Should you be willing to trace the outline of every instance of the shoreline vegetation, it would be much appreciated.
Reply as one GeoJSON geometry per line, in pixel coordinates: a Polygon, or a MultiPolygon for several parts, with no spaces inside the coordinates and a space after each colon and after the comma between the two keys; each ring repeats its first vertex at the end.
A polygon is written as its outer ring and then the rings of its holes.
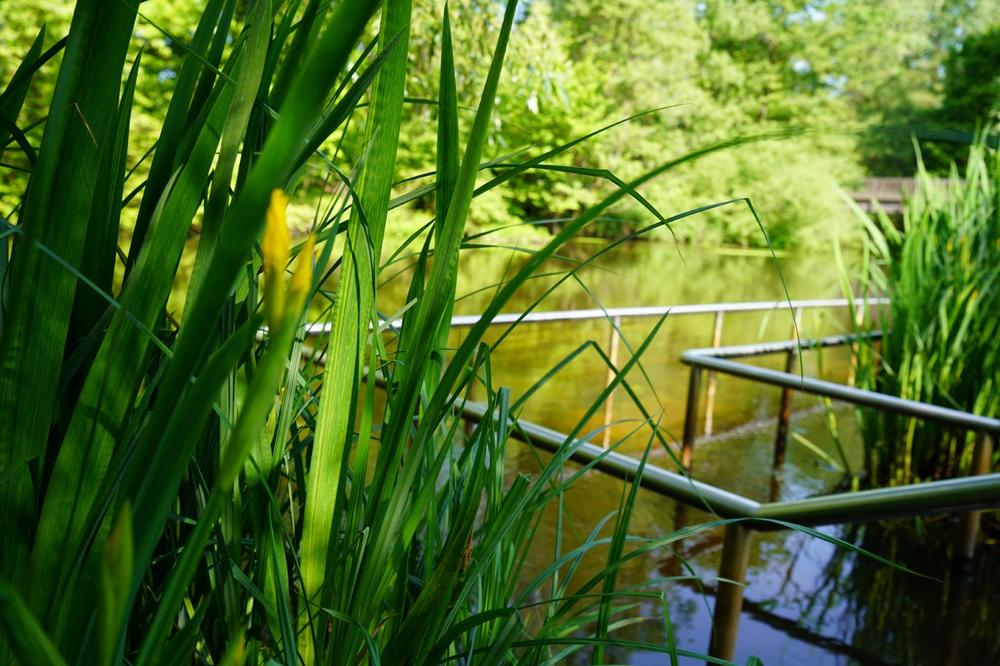
{"type": "MultiPolygon", "coordinates": [[[[985,134],[969,150],[963,172],[954,167],[947,181],[933,178],[919,161],[917,185],[898,223],[884,214],[860,217],[868,234],[857,287],[845,286],[848,296],[890,293],[890,304],[878,308],[858,324],[862,331],[877,327],[890,330],[880,343],[860,343],[857,380],[862,388],[996,418],[1000,413],[1000,398],[996,384],[1000,375],[1000,354],[995,340],[1000,332],[1000,184],[1000,153],[988,146],[985,134]]],[[[876,485],[897,485],[957,476],[971,465],[976,433],[959,432],[913,419],[860,411],[868,468],[876,485]]]]}

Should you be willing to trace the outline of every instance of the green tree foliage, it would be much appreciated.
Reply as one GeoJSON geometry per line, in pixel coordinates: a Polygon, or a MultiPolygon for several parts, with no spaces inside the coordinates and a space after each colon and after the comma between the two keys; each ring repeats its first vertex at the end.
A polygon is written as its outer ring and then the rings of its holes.
{"type": "Polygon", "coordinates": [[[986,33],[973,36],[964,41],[961,48],[952,52],[946,62],[946,75],[944,89],[944,100],[941,107],[942,117],[967,126],[1000,119],[1000,68],[1000,25],[986,33]]]}
{"type": "MultiPolygon", "coordinates": [[[[538,170],[520,175],[505,190],[486,193],[471,212],[470,225],[475,230],[528,222],[547,222],[552,229],[615,187],[603,169],[626,180],[651,168],[663,158],[734,136],[781,135],[689,165],[678,177],[648,185],[641,194],[664,211],[737,196],[751,196],[778,247],[823,245],[831,235],[849,233],[855,226],[842,204],[840,189],[853,187],[864,175],[908,174],[913,170],[912,132],[922,136],[928,168],[943,168],[966,152],[959,146],[925,139],[968,137],[996,94],[995,61],[1000,4],[972,0],[892,0],[876,3],[842,0],[532,0],[520,4],[507,73],[513,85],[500,91],[486,155],[496,159],[520,151],[540,151],[620,119],[662,107],[567,152],[553,164],[562,171],[538,170]],[[882,131],[860,132],[866,126],[885,127],[882,131]]],[[[199,2],[144,3],[131,49],[143,48],[130,147],[130,165],[150,147],[189,33],[199,2]]],[[[398,158],[401,177],[415,177],[433,171],[440,34],[436,28],[445,0],[414,1],[404,119],[398,158]]],[[[501,17],[497,0],[467,0],[451,3],[461,128],[468,129],[486,58],[501,17]]],[[[71,0],[23,0],[0,6],[0,80],[7,80],[43,21],[48,25],[46,47],[66,33],[71,0]]],[[[678,237],[700,243],[764,244],[764,238],[746,212],[731,209],[676,227],[678,237]]],[[[353,121],[326,145],[327,154],[346,168],[364,155],[364,122],[353,121]]],[[[650,221],[650,211],[632,199],[609,211],[595,229],[616,236],[650,221]]],[[[415,200],[412,219],[389,231],[404,235],[435,213],[430,193],[415,200]]],[[[31,96],[19,123],[22,128],[43,117],[45,94],[31,96]]],[[[24,177],[7,168],[0,172],[0,196],[18,191],[24,177]]],[[[35,90],[51,89],[54,66],[36,76],[35,90]]],[[[317,192],[325,183],[315,168],[302,175],[317,192]]]]}
{"type": "MultiPolygon", "coordinates": [[[[129,46],[129,62],[133,61],[138,53],[142,52],[132,114],[129,148],[129,166],[137,166],[131,184],[138,185],[144,176],[147,165],[139,160],[153,147],[179,70],[186,53],[185,49],[204,4],[195,0],[177,0],[169,3],[153,2],[143,4],[129,46]]],[[[0,87],[8,82],[41,26],[46,26],[44,49],[54,48],[67,35],[75,3],[71,0],[20,0],[0,4],[0,87]]],[[[34,144],[38,144],[62,55],[59,50],[50,62],[37,71],[18,119],[13,119],[20,128],[33,128],[28,134],[34,144]]],[[[20,195],[26,182],[25,173],[0,167],[0,214],[5,214],[20,195]]],[[[23,160],[9,152],[6,159],[19,167],[25,166],[23,160]]]]}
{"type": "MultiPolygon", "coordinates": [[[[957,48],[952,49],[945,62],[945,75],[942,101],[939,108],[929,114],[935,122],[956,133],[959,137],[970,134],[983,128],[996,127],[1000,117],[1000,70],[997,66],[1000,61],[1000,25],[987,32],[969,37],[957,48]]],[[[930,169],[942,172],[947,170],[952,162],[965,165],[967,155],[966,147],[960,143],[938,143],[927,143],[924,147],[924,160],[930,169]]]]}

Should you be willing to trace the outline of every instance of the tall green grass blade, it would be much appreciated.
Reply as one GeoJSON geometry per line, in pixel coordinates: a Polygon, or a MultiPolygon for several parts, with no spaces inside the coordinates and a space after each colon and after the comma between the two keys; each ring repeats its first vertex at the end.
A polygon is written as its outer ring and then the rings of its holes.
{"type": "MultiPolygon", "coordinates": [[[[200,114],[220,81],[225,80],[232,84],[231,72],[225,72],[221,71],[219,64],[227,44],[231,42],[230,28],[238,0],[226,0],[214,26],[214,31],[204,58],[203,66],[198,73],[199,79],[192,98],[191,107],[191,120],[197,120],[196,114],[200,114]]],[[[189,52],[184,60],[189,61],[196,59],[199,54],[189,52]]],[[[187,148],[182,142],[181,151],[187,148]]]]}
{"type": "MultiPolygon", "coordinates": [[[[460,165],[459,144],[458,108],[452,39],[448,5],[446,3],[442,21],[441,38],[441,62],[440,66],[436,164],[437,172],[435,195],[436,217],[433,235],[436,247],[442,240],[442,232],[447,222],[447,214],[458,181],[460,165]]],[[[438,350],[447,347],[454,301],[450,301],[437,331],[435,345],[438,350]]],[[[427,373],[427,393],[433,392],[443,364],[443,355],[439,351],[433,358],[427,373]]],[[[422,280],[413,280],[412,285],[423,287],[422,280]]],[[[453,283],[452,294],[455,287],[453,283]]]]}
{"type": "Polygon", "coordinates": [[[194,115],[198,115],[199,109],[192,107],[196,88],[203,69],[208,61],[206,57],[214,33],[221,28],[220,24],[226,12],[225,5],[230,0],[208,0],[188,49],[190,55],[184,59],[160,132],[155,153],[151,162],[133,232],[128,255],[127,268],[130,269],[137,259],[161,196],[184,157],[178,154],[194,115]]]}
{"type": "Polygon", "coordinates": [[[66,663],[55,646],[32,615],[16,590],[11,585],[0,581],[0,624],[12,657],[25,666],[64,666],[66,663]]]}
{"type": "MultiPolygon", "coordinates": [[[[384,2],[379,35],[379,49],[393,49],[375,81],[366,134],[370,153],[364,165],[358,188],[358,206],[352,209],[334,311],[327,363],[308,477],[300,558],[307,603],[327,605],[329,591],[324,588],[327,567],[337,561],[330,543],[335,525],[333,518],[341,487],[354,415],[354,397],[358,394],[369,324],[373,314],[375,273],[383,239],[399,135],[411,12],[409,0],[384,2]]],[[[307,662],[323,652],[314,653],[314,645],[307,634],[302,650],[307,662]]]]}
{"type": "MultiPolygon", "coordinates": [[[[310,133],[310,137],[297,162],[296,170],[301,168],[335,130],[347,121],[357,108],[362,97],[376,79],[379,72],[396,50],[405,48],[405,43],[397,46],[398,35],[382,46],[380,51],[369,64],[365,70],[352,81],[350,86],[328,113],[324,113],[316,128],[310,133]]],[[[372,145],[373,151],[378,149],[372,145]]]]}
{"type": "MultiPolygon", "coordinates": [[[[79,266],[87,225],[72,223],[88,216],[93,200],[97,174],[93,168],[113,127],[119,98],[120,77],[137,8],[134,0],[110,3],[81,0],[76,7],[41,146],[18,221],[21,232],[14,245],[9,281],[7,312],[0,342],[0,469],[6,469],[9,462],[44,455],[53,413],[76,281],[73,275],[52,265],[41,250],[42,244],[71,265],[79,266]]],[[[6,527],[0,534],[0,575],[23,583],[29,545],[35,531],[36,489],[26,466],[15,472],[0,489],[0,523],[6,527]]]]}
{"type": "MultiPolygon", "coordinates": [[[[276,74],[271,99],[275,108],[282,112],[287,97],[310,50],[316,42],[324,23],[330,4],[324,0],[310,0],[302,13],[301,18],[294,26],[294,36],[285,56],[281,68],[276,74]]],[[[290,3],[285,15],[289,22],[295,19],[301,0],[290,3]]]]}
{"type": "MultiPolygon", "coordinates": [[[[80,269],[98,289],[82,286],[77,289],[69,337],[69,345],[78,344],[88,359],[92,358],[100,339],[99,331],[94,330],[108,309],[101,292],[108,293],[112,292],[125,181],[129,133],[135,89],[142,56],[141,50],[136,56],[123,90],[118,108],[113,141],[105,145],[98,169],[98,178],[95,188],[96,194],[87,227],[87,234],[80,269]]],[[[65,401],[70,412],[79,388],[68,395],[65,401]]],[[[85,375],[88,364],[76,371],[85,375]]]]}
{"type": "Polygon", "coordinates": [[[435,200],[437,223],[435,227],[435,239],[439,238],[441,228],[444,224],[457,181],[460,161],[459,150],[459,138],[458,107],[455,70],[449,9],[446,2],[442,21],[441,38],[441,61],[440,65],[437,136],[435,200]]]}
{"type": "Polygon", "coordinates": [[[218,157],[205,207],[197,253],[188,289],[192,294],[198,291],[212,254],[229,199],[231,184],[240,146],[244,139],[251,112],[261,84],[271,27],[272,8],[270,0],[255,0],[248,14],[244,55],[236,70],[232,105],[223,125],[218,157]]]}

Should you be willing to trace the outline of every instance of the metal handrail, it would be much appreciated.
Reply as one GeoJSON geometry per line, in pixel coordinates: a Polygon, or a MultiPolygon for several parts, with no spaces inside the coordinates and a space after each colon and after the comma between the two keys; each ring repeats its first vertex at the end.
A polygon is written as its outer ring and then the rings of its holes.
{"type": "MultiPolygon", "coordinates": [[[[978,433],[970,476],[924,483],[813,497],[797,500],[761,503],[678,473],[641,463],[634,459],[527,421],[515,421],[512,436],[554,453],[569,451],[567,458],[620,478],[638,480],[639,485],[688,506],[703,509],[721,517],[739,520],[726,525],[708,655],[729,660],[734,656],[753,531],[859,522],[869,522],[946,512],[963,513],[958,555],[971,559],[975,546],[980,509],[1000,506],[1000,473],[989,473],[992,443],[1000,429],[1000,420],[792,374],[794,354],[800,350],[856,343],[863,335],[840,335],[817,339],[687,350],[680,359],[692,367],[680,462],[689,471],[693,448],[701,369],[734,375],[783,387],[774,465],[782,464],[791,406],[790,391],[796,390],[939,422],[978,433]],[[785,352],[787,373],[741,364],[729,359],[785,352]]],[[[486,405],[466,402],[461,409],[462,418],[480,420],[488,413],[486,405]]],[[[878,331],[866,337],[879,337],[878,331]]]]}
{"type": "Polygon", "coordinates": [[[759,344],[688,350],[682,353],[681,360],[686,364],[798,391],[831,398],[859,405],[940,422],[956,427],[1000,433],[1000,420],[927,403],[904,399],[886,394],[802,376],[797,374],[768,369],[736,362],[728,359],[784,352],[793,352],[802,349],[842,345],[857,341],[862,337],[880,337],[880,331],[867,336],[849,335],[830,336],[813,340],[800,341],[792,340],[759,344]]]}
{"type": "MultiPolygon", "coordinates": [[[[695,508],[705,510],[720,517],[753,520],[779,521],[811,526],[882,520],[939,512],[960,512],[1000,504],[1000,473],[816,497],[799,500],[762,503],[678,473],[647,464],[639,480],[640,486],[695,508]]],[[[516,439],[553,453],[570,450],[569,459],[619,478],[630,480],[637,476],[640,466],[638,460],[525,420],[514,420],[511,434],[516,439]]],[[[484,419],[487,409],[486,404],[468,401],[461,407],[462,418],[474,421],[484,419]]],[[[754,524],[755,529],[782,529],[782,524],[754,524]]]]}
{"type": "MultiPolygon", "coordinates": [[[[490,320],[491,325],[592,320],[606,319],[610,324],[608,350],[610,364],[606,376],[606,386],[613,382],[621,333],[620,328],[624,318],[657,317],[667,315],[680,316],[714,314],[712,346],[721,346],[723,323],[726,313],[743,313],[782,310],[793,311],[795,321],[799,323],[803,311],[807,309],[854,307],[856,319],[867,308],[874,305],[886,305],[888,298],[874,297],[865,299],[821,299],[709,303],[617,308],[510,313],[500,313],[490,320]]],[[[705,435],[712,434],[716,388],[715,372],[708,372],[704,427],[705,435]]],[[[612,398],[606,402],[604,414],[604,431],[602,445],[610,445],[614,406],[612,398]]],[[[449,325],[454,328],[470,327],[482,321],[482,314],[453,316],[449,325]]],[[[306,336],[316,336],[329,333],[333,324],[321,322],[307,323],[304,330],[306,336]]],[[[403,317],[379,320],[379,329],[399,330],[403,325],[403,317]]],[[[374,331],[375,325],[370,324],[369,329],[374,331]]]]}
{"type": "MultiPolygon", "coordinates": [[[[707,314],[784,310],[796,311],[806,309],[846,307],[852,305],[883,305],[889,303],[887,298],[870,298],[866,300],[830,299],[793,300],[742,302],[726,302],[702,304],[683,304],[658,306],[530,312],[497,314],[490,324],[535,323],[563,321],[663,316],[668,314],[677,316],[707,314]]],[[[482,315],[456,315],[451,318],[451,327],[470,327],[480,322],[482,315]]],[[[306,325],[306,335],[317,335],[331,332],[331,324],[317,322],[306,325]]],[[[402,325],[402,317],[381,322],[397,329],[402,325]]]]}
{"type": "MultiPolygon", "coordinates": [[[[639,482],[642,487],[713,513],[725,518],[752,518],[760,508],[760,504],[753,500],[675,472],[647,464],[643,469],[639,482]]],[[[594,468],[615,477],[630,480],[636,477],[640,468],[640,461],[596,445],[585,440],[570,438],[565,434],[529,421],[517,419],[512,421],[512,437],[552,453],[570,450],[569,459],[584,465],[593,464],[594,468]]],[[[461,418],[478,422],[486,416],[487,406],[483,403],[468,401],[460,409],[461,418]]]]}
{"type": "MultiPolygon", "coordinates": [[[[802,350],[856,343],[862,337],[878,337],[882,334],[830,336],[806,341],[798,340],[720,347],[722,313],[789,309],[797,316],[806,308],[855,306],[859,309],[888,303],[888,299],[877,298],[854,302],[843,299],[708,304],[501,314],[491,320],[493,324],[604,319],[612,321],[612,367],[619,326],[623,317],[716,314],[712,348],[683,351],[681,360],[692,367],[679,474],[650,464],[643,467],[638,460],[526,420],[511,419],[511,436],[522,441],[625,480],[637,479],[640,486],[688,506],[739,521],[726,525],[709,655],[731,660],[734,652],[752,531],[793,527],[876,521],[942,512],[964,512],[960,553],[971,558],[979,523],[978,509],[1000,506],[1000,474],[988,473],[993,440],[1000,431],[999,420],[793,374],[793,355],[802,350]],[[916,417],[935,420],[979,433],[970,476],[910,485],[763,503],[691,478],[689,473],[695,435],[701,370],[709,371],[706,431],[711,429],[711,403],[714,396],[714,373],[720,372],[782,387],[783,392],[775,454],[776,467],[784,460],[784,440],[791,411],[791,391],[795,390],[916,417]],[[729,360],[776,353],[787,354],[786,373],[752,366],[729,360]]],[[[488,405],[468,400],[456,406],[461,419],[478,422],[487,416],[488,405]]],[[[452,327],[472,326],[481,320],[481,315],[452,317],[452,327]]],[[[309,324],[305,332],[312,335],[330,331],[328,324],[309,324]]],[[[610,413],[605,415],[605,443],[609,440],[610,413]]],[[[403,321],[383,322],[398,327],[403,321]]]]}
{"type": "Polygon", "coordinates": [[[939,513],[963,512],[1000,505],[1000,474],[994,473],[899,486],[814,497],[804,499],[762,504],[754,516],[760,519],[781,521],[808,526],[878,521],[939,513]]]}

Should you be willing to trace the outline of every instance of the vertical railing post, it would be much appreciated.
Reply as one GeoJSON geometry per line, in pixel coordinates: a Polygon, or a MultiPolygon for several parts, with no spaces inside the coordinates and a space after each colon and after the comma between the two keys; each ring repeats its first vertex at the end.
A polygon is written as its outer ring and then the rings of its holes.
{"type": "MultiPolygon", "coordinates": [[[[778,421],[772,465],[774,469],[780,468],[784,462],[786,453],[788,432],[792,409],[793,394],[790,388],[784,387],[782,390],[778,416],[778,421]]],[[[798,349],[794,347],[788,351],[786,358],[785,373],[792,374],[795,370],[798,349]]],[[[797,336],[802,322],[802,308],[796,308],[793,315],[795,324],[792,332],[793,336],[797,336]]]]}
{"type": "Polygon", "coordinates": [[[962,648],[967,641],[968,627],[965,621],[965,611],[971,593],[972,581],[970,562],[962,562],[952,567],[951,578],[947,585],[948,593],[948,599],[944,632],[942,666],[959,666],[961,659],[962,648]]]}
{"type": "MultiPolygon", "coordinates": [[[[981,516],[981,511],[976,510],[965,513],[961,518],[961,528],[959,546],[959,556],[967,561],[974,558],[981,516]]],[[[984,430],[977,434],[969,475],[971,476],[989,473],[993,447],[994,434],[984,430]]]]}
{"type": "MultiPolygon", "coordinates": [[[[847,379],[847,385],[853,387],[856,383],[860,349],[858,341],[856,341],[851,344],[851,355],[849,371],[847,379]]],[[[866,311],[867,300],[863,300],[856,306],[854,314],[854,324],[856,333],[861,333],[865,317],[866,311]]]]}
{"type": "MultiPolygon", "coordinates": [[[[785,387],[782,388],[773,458],[773,468],[777,469],[783,465],[786,455],[788,431],[792,410],[792,389],[785,387]]],[[[791,374],[795,369],[796,351],[793,349],[788,351],[786,357],[785,372],[791,374]]]]}
{"type": "Polygon", "coordinates": [[[681,463],[685,470],[690,471],[692,463],[693,451],[696,434],[697,422],[699,407],[701,376],[701,367],[691,364],[686,407],[681,454],[681,463]]]}
{"type": "MultiPolygon", "coordinates": [[[[615,316],[612,321],[609,345],[609,355],[610,363],[606,374],[605,389],[614,382],[618,361],[618,353],[620,341],[621,316],[615,316]]],[[[613,421],[614,399],[615,392],[613,391],[608,396],[605,402],[602,444],[606,449],[610,444],[612,432],[611,425],[613,421]]]]}
{"type": "MultiPolygon", "coordinates": [[[[704,436],[712,435],[714,423],[714,409],[717,381],[717,377],[715,371],[709,371],[707,375],[706,402],[704,428],[704,436]]],[[[717,310],[715,315],[711,347],[714,349],[721,346],[721,339],[723,326],[724,312],[721,310],[717,310]]]]}
{"type": "Polygon", "coordinates": [[[730,523],[726,527],[713,616],[709,652],[709,656],[726,660],[732,660],[734,656],[744,592],[744,584],[749,560],[752,530],[738,523],[730,523]]]}

